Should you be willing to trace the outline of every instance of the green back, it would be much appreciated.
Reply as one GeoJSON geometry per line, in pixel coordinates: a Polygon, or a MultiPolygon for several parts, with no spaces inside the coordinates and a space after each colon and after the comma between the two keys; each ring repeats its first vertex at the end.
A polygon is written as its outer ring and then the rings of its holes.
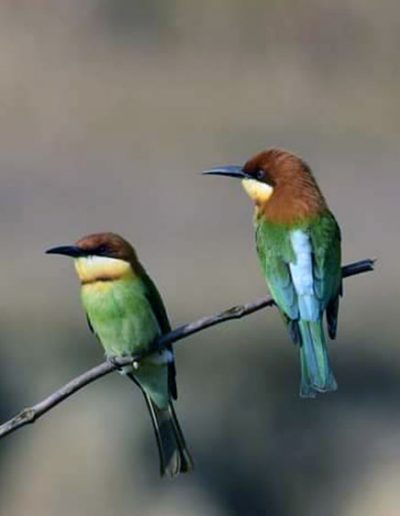
{"type": "Polygon", "coordinates": [[[313,260],[314,292],[318,299],[321,312],[328,310],[328,322],[330,321],[330,333],[334,334],[336,327],[337,309],[338,305],[337,301],[341,288],[340,230],[333,215],[328,211],[313,219],[307,220],[292,226],[271,223],[263,218],[255,222],[257,250],[263,274],[272,295],[280,309],[286,317],[293,320],[299,318],[299,312],[297,295],[292,280],[288,263],[295,263],[296,258],[290,240],[290,231],[294,229],[301,229],[309,234],[312,246],[313,260]]]}

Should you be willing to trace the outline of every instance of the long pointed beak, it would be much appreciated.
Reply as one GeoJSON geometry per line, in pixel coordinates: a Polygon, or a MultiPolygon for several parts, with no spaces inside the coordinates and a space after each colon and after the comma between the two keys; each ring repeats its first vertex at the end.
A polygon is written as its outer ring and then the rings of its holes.
{"type": "Polygon", "coordinates": [[[243,166],[233,165],[226,166],[222,166],[213,168],[203,172],[203,175],[216,175],[236,178],[243,179],[249,177],[243,170],[243,166]]]}
{"type": "Polygon", "coordinates": [[[46,250],[46,254],[58,254],[68,256],[75,258],[85,255],[84,251],[78,247],[76,246],[58,246],[60,247],[56,247],[46,250]]]}

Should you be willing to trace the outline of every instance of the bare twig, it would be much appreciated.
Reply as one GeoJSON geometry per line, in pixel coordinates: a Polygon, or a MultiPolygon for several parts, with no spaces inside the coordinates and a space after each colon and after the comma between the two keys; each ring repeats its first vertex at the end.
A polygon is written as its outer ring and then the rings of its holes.
{"type": "MultiPolygon", "coordinates": [[[[149,353],[133,356],[119,357],[104,362],[83,373],[69,382],[46,398],[31,407],[24,409],[14,417],[0,426],[0,438],[15,431],[21,427],[34,422],[57,405],[85,386],[123,366],[139,360],[149,353]]],[[[274,302],[271,297],[263,297],[257,301],[233,307],[211,316],[205,317],[177,328],[159,338],[150,352],[164,348],[167,344],[171,344],[210,327],[227,321],[244,317],[264,308],[274,306],[274,302]]],[[[374,260],[367,259],[347,265],[342,268],[343,278],[374,270],[374,260]]]]}

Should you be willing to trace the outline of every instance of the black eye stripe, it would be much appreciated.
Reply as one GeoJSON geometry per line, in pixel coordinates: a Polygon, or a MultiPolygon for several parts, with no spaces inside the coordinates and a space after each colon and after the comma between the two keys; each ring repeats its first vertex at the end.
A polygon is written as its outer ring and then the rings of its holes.
{"type": "Polygon", "coordinates": [[[97,251],[99,254],[103,254],[107,252],[107,246],[104,245],[100,245],[97,249],[97,251]]]}
{"type": "Polygon", "coordinates": [[[253,172],[253,176],[256,180],[264,182],[269,185],[273,187],[275,186],[275,183],[268,170],[262,169],[261,168],[253,172]]]}

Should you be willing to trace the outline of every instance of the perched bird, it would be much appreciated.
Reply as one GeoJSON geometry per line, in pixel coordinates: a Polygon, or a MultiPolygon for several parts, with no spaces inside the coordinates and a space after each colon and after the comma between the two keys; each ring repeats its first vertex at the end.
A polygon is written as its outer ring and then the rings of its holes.
{"type": "Polygon", "coordinates": [[[336,335],[339,300],[342,290],[341,261],[341,239],[339,226],[331,213],[308,165],[297,156],[281,149],[272,149],[260,153],[248,160],[244,166],[226,166],[209,169],[205,174],[228,176],[241,179],[244,189],[255,204],[254,222],[257,252],[265,280],[294,342],[299,345],[301,370],[300,397],[314,397],[318,394],[337,390],[337,385],[328,358],[322,317],[325,311],[329,336],[333,339],[336,335]]]}
{"type": "MultiPolygon", "coordinates": [[[[74,258],[75,268],[81,284],[81,298],[90,328],[103,346],[107,357],[118,357],[148,352],[157,336],[171,331],[170,325],[164,305],[159,292],[139,261],[133,247],[119,235],[112,233],[100,233],[86,236],[77,241],[75,245],[56,247],[45,251],[50,254],[60,254],[74,258]]],[[[141,389],[151,416],[159,451],[161,475],[172,477],[192,469],[192,460],[188,450],[171,401],[177,398],[176,375],[172,346],[162,351],[151,354],[122,371],[141,389]]]]}

